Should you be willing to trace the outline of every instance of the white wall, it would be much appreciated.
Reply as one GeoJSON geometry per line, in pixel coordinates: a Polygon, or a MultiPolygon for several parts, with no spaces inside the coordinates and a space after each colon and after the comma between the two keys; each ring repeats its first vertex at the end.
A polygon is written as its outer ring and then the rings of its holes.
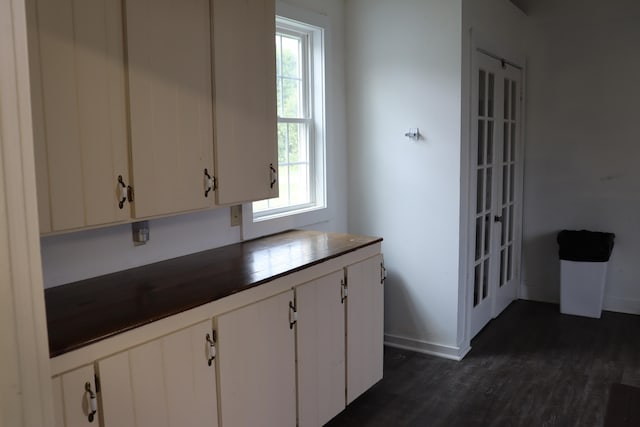
{"type": "Polygon", "coordinates": [[[546,301],[559,301],[559,264],[557,254],[556,233],[563,228],[601,230],[616,233],[616,244],[610,264],[604,308],[640,314],[640,228],[638,224],[640,208],[640,139],[640,54],[638,48],[640,37],[640,2],[633,0],[539,0],[530,2],[528,10],[533,27],[530,34],[530,56],[528,73],[527,140],[525,174],[524,258],[525,278],[525,297],[546,301]]]}
{"type": "Polygon", "coordinates": [[[349,147],[349,232],[383,236],[385,260],[389,275],[386,283],[385,306],[386,341],[452,357],[459,356],[457,329],[459,278],[458,268],[460,205],[461,41],[462,27],[461,0],[346,0],[347,112],[349,147]],[[413,143],[402,135],[411,127],[419,127],[424,139],[413,143]]]}
{"type": "MultiPolygon", "coordinates": [[[[230,227],[230,216],[228,207],[214,210],[184,215],[150,221],[151,240],[145,245],[135,247],[132,242],[130,224],[42,238],[41,247],[45,288],[67,283],[221,246],[241,241],[240,227],[230,227]]],[[[327,124],[328,128],[327,143],[327,161],[331,163],[331,174],[328,178],[328,189],[331,214],[329,221],[313,225],[313,228],[328,231],[345,232],[347,227],[346,150],[344,51],[344,6],[342,0],[286,0],[287,3],[327,16],[331,30],[331,62],[326,70],[327,78],[330,82],[327,86],[327,124]]]]}

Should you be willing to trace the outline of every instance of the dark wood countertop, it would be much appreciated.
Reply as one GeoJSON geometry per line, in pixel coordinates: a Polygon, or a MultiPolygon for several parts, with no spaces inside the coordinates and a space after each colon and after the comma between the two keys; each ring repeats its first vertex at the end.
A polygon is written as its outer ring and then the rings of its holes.
{"type": "Polygon", "coordinates": [[[45,290],[50,356],[54,357],[115,335],[253,287],[322,262],[379,242],[381,238],[311,231],[291,231],[235,244],[52,288],[45,290]]]}

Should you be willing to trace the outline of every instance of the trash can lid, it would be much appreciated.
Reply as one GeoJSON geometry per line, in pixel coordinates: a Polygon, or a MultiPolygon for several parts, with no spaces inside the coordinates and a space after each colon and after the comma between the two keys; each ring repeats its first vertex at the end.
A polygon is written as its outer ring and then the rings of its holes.
{"type": "Polygon", "coordinates": [[[559,256],[561,260],[588,262],[607,262],[610,258],[614,244],[615,234],[611,233],[582,230],[577,231],[573,230],[563,230],[558,233],[557,239],[559,246],[559,256]]]}

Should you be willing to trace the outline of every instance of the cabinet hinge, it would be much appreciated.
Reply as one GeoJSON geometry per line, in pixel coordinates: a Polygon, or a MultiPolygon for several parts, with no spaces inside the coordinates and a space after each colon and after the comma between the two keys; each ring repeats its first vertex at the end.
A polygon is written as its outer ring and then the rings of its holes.
{"type": "Polygon", "coordinates": [[[293,301],[289,301],[289,317],[290,329],[293,329],[293,327],[297,322],[297,310],[295,305],[293,301]]]}
{"type": "Polygon", "coordinates": [[[341,302],[343,305],[345,301],[348,296],[348,292],[347,279],[345,278],[341,280],[341,302]]]}
{"type": "Polygon", "coordinates": [[[215,330],[210,334],[206,334],[207,350],[207,360],[208,366],[211,366],[216,356],[216,334],[215,330]]]}
{"type": "Polygon", "coordinates": [[[387,271],[384,264],[384,260],[380,265],[381,268],[380,273],[381,271],[381,276],[380,283],[383,284],[384,284],[385,281],[387,276],[387,271]]]}
{"type": "Polygon", "coordinates": [[[100,393],[101,391],[101,386],[100,379],[97,374],[95,375],[94,376],[94,380],[96,391],[96,393],[100,393]]]}

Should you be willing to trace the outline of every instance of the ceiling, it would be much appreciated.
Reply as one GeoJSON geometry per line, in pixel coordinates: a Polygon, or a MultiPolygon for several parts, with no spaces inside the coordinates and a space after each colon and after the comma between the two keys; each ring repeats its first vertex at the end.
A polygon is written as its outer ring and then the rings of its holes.
{"type": "Polygon", "coordinates": [[[527,13],[528,11],[528,5],[529,1],[527,0],[510,0],[510,1],[524,12],[527,13]]]}

